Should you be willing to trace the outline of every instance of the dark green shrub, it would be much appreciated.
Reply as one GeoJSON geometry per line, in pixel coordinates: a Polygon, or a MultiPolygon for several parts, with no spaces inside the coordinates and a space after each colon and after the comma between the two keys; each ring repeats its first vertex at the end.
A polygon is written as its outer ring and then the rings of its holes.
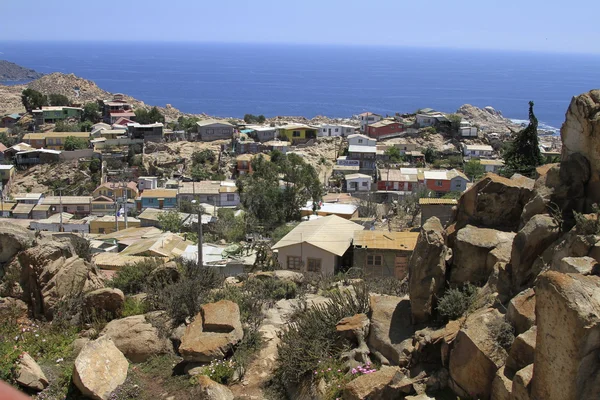
{"type": "Polygon", "coordinates": [[[122,317],[125,317],[144,314],[147,312],[147,308],[144,302],[142,302],[128,296],[125,300],[122,312],[122,317]]]}
{"type": "Polygon", "coordinates": [[[490,326],[490,334],[495,343],[500,347],[508,351],[512,345],[515,338],[514,333],[514,329],[511,324],[506,321],[507,320],[502,319],[495,323],[490,326]]]}
{"type": "Polygon", "coordinates": [[[470,284],[466,284],[461,288],[456,288],[448,289],[445,293],[439,300],[437,309],[441,316],[442,316],[449,320],[454,320],[459,318],[465,314],[473,304],[476,299],[477,291],[477,287],[470,284]]]}
{"type": "Polygon", "coordinates": [[[121,270],[119,270],[109,284],[113,287],[121,290],[126,294],[136,294],[144,291],[146,286],[148,277],[152,271],[160,265],[162,265],[162,261],[155,259],[151,259],[124,266],[121,270]]]}
{"type": "Polygon", "coordinates": [[[356,285],[354,289],[356,296],[347,290],[332,294],[328,302],[299,310],[292,318],[288,326],[284,327],[280,335],[281,342],[278,347],[278,356],[273,381],[274,387],[297,383],[308,376],[312,376],[313,370],[319,361],[330,357],[337,358],[341,353],[345,346],[336,340],[336,325],[342,318],[369,311],[369,293],[366,285],[356,285]]]}

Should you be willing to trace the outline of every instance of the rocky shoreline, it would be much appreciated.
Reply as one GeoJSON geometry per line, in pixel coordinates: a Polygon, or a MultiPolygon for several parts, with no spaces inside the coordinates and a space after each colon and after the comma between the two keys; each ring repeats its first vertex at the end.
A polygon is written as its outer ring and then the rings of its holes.
{"type": "Polygon", "coordinates": [[[0,82],[15,82],[22,81],[33,80],[41,78],[44,74],[35,71],[35,70],[26,68],[11,62],[4,60],[0,60],[0,82]]]}

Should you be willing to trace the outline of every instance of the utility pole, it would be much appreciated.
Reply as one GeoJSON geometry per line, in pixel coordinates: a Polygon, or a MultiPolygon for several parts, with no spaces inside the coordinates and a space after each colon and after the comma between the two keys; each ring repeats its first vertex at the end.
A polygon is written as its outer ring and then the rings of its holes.
{"type": "Polygon", "coordinates": [[[63,232],[63,215],[62,196],[62,188],[59,188],[59,208],[60,206],[59,213],[60,211],[59,218],[59,232],[63,232]]]}
{"type": "Polygon", "coordinates": [[[127,186],[125,182],[125,180],[123,180],[123,201],[124,217],[125,229],[129,228],[128,227],[127,214],[128,211],[127,208],[128,203],[127,200],[128,199],[127,192],[127,186]]]}

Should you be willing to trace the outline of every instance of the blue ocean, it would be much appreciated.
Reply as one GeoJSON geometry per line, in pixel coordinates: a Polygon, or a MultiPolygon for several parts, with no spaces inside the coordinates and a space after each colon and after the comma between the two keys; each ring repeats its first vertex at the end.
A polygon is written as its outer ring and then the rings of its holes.
{"type": "Polygon", "coordinates": [[[451,113],[466,102],[479,107],[492,106],[509,118],[526,120],[529,100],[535,101],[537,118],[546,125],[560,127],[572,96],[600,86],[600,55],[554,54],[443,49],[262,44],[150,43],[82,43],[72,42],[34,43],[0,42],[0,58],[46,73],[55,72],[72,73],[94,81],[105,90],[125,93],[153,105],[170,104],[187,113],[203,113],[225,117],[241,117],[246,113],[263,114],[269,117],[280,115],[347,117],[365,111],[387,114],[410,112],[427,107],[451,113]]]}

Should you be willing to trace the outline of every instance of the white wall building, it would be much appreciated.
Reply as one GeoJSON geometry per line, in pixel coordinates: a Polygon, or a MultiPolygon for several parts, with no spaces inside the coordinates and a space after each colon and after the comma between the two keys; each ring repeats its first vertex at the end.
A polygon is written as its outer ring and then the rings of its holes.
{"type": "Polygon", "coordinates": [[[353,134],[347,137],[349,146],[370,146],[375,147],[377,143],[377,140],[362,134],[353,134]]]}
{"type": "Polygon", "coordinates": [[[481,165],[483,165],[486,173],[490,172],[493,173],[498,173],[498,172],[504,165],[504,161],[500,159],[481,159],[480,161],[481,165]]]}
{"type": "Polygon", "coordinates": [[[487,158],[492,157],[494,151],[493,150],[492,146],[488,145],[464,145],[463,150],[465,157],[469,158],[473,157],[478,158],[487,158]]]}
{"type": "Polygon", "coordinates": [[[471,125],[470,122],[466,121],[460,121],[459,133],[461,137],[477,137],[478,135],[478,131],[477,127],[471,125]]]}
{"type": "Polygon", "coordinates": [[[383,118],[382,116],[374,113],[368,112],[363,113],[358,115],[360,121],[360,125],[361,131],[365,131],[366,126],[379,121],[383,118]]]}
{"type": "Polygon", "coordinates": [[[158,185],[158,177],[142,176],[138,178],[138,189],[141,190],[148,190],[157,189],[158,185]]]}
{"type": "Polygon", "coordinates": [[[370,191],[372,184],[372,177],[368,175],[364,174],[357,173],[353,174],[346,175],[346,188],[347,192],[370,191]]]}
{"type": "Polygon", "coordinates": [[[349,125],[337,124],[324,124],[319,126],[318,135],[320,137],[330,137],[341,136],[343,135],[347,137],[348,136],[355,133],[355,127],[349,125]]]}

